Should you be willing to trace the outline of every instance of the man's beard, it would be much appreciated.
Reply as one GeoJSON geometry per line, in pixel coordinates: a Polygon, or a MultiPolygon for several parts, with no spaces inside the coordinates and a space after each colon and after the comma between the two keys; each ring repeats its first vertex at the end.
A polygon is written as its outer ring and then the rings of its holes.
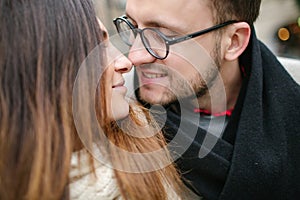
{"type": "MultiPolygon", "coordinates": [[[[171,90],[167,95],[168,95],[170,100],[169,102],[165,102],[165,104],[168,104],[176,101],[180,99],[183,99],[200,98],[207,94],[208,93],[210,88],[216,83],[216,81],[220,75],[219,73],[220,67],[220,46],[221,45],[217,44],[213,51],[211,56],[213,61],[205,73],[206,74],[200,74],[202,73],[198,72],[189,80],[184,80],[175,76],[170,76],[174,79],[177,80],[177,84],[171,84],[171,90]],[[171,91],[177,91],[177,95],[175,95],[171,91]],[[173,85],[179,87],[175,88],[172,88],[173,85]]],[[[170,82],[173,83],[172,79],[170,82]]]]}
{"type": "Polygon", "coordinates": [[[220,38],[215,39],[217,40],[214,50],[211,55],[214,62],[211,64],[214,64],[214,66],[210,68],[210,70],[208,73],[208,77],[206,81],[203,81],[203,79],[201,79],[202,84],[201,85],[200,83],[201,87],[195,89],[196,97],[199,98],[207,94],[207,93],[212,86],[213,86],[217,79],[220,74],[219,75],[221,65],[220,58],[220,54],[221,48],[219,40],[220,38]]]}
{"type": "MultiPolygon", "coordinates": [[[[185,99],[200,98],[207,94],[216,81],[219,75],[220,65],[220,43],[216,42],[215,48],[211,53],[211,61],[204,72],[205,73],[200,73],[197,69],[195,75],[187,80],[176,72],[165,66],[163,66],[161,70],[167,73],[169,78],[169,82],[170,84],[168,89],[166,85],[166,89],[163,93],[160,102],[154,102],[153,100],[146,97],[139,91],[139,98],[143,101],[152,104],[156,104],[167,105],[172,103],[181,99],[185,99]]],[[[218,42],[219,38],[216,38],[218,42]]]]}

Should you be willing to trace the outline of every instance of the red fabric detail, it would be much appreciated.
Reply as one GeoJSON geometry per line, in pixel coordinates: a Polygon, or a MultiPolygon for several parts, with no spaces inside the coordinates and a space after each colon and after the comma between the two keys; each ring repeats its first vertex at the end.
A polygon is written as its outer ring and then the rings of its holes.
{"type": "Polygon", "coordinates": [[[247,77],[247,74],[244,66],[241,66],[241,70],[244,77],[247,77]]]}
{"type": "MultiPolygon", "coordinates": [[[[199,113],[205,115],[211,115],[216,117],[223,116],[231,116],[234,109],[229,109],[225,111],[217,113],[212,113],[208,110],[197,108],[195,108],[194,111],[194,113],[199,113]]],[[[245,78],[247,75],[246,70],[244,66],[241,66],[240,68],[243,75],[245,78]]]]}
{"type": "Polygon", "coordinates": [[[210,111],[203,109],[195,108],[194,111],[196,113],[198,113],[206,115],[211,115],[216,117],[223,116],[231,116],[234,109],[229,109],[225,111],[216,113],[211,113],[210,111]]]}

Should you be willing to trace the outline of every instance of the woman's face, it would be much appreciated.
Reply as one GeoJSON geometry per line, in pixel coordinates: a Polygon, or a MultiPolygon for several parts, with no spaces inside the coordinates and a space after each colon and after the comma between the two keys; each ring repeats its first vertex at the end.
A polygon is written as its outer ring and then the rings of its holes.
{"type": "Polygon", "coordinates": [[[120,52],[110,43],[108,33],[104,25],[99,21],[100,26],[103,33],[105,42],[107,59],[107,66],[103,75],[105,78],[105,95],[107,106],[108,114],[108,118],[112,120],[118,120],[126,117],[129,113],[129,106],[128,102],[125,98],[126,93],[127,89],[124,85],[125,81],[122,74],[129,72],[132,68],[132,63],[120,52]]]}

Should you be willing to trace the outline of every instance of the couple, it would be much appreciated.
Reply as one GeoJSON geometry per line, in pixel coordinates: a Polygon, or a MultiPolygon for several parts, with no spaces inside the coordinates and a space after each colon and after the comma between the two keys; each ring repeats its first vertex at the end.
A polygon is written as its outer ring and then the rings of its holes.
{"type": "MultiPolygon", "coordinates": [[[[130,46],[128,60],[110,45],[105,27],[99,25],[90,0],[14,1],[1,1],[1,29],[0,44],[1,86],[0,195],[1,199],[65,199],[72,198],[119,199],[196,199],[201,196],[206,199],[296,199],[299,195],[299,145],[300,141],[299,114],[296,110],[299,104],[299,87],[289,76],[271,52],[256,39],[253,24],[259,13],[260,1],[216,0],[163,1],[153,0],[127,0],[126,16],[119,17],[114,22],[123,41],[130,46]],[[95,104],[85,110],[95,109],[103,135],[94,132],[91,111],[79,113],[85,121],[78,122],[86,128],[84,138],[72,114],[72,109],[86,100],[82,98],[74,102],[72,95],[81,63],[100,43],[99,61],[103,74],[96,91],[95,104]],[[126,90],[123,86],[122,74],[130,70],[132,65],[136,66],[137,76],[135,82],[139,85],[136,94],[138,101],[146,107],[151,108],[151,116],[146,109],[135,105],[130,106],[124,98],[126,90]],[[92,158],[94,143],[112,169],[92,158]],[[155,104],[163,104],[166,120],[160,133],[161,112],[155,104]],[[165,166],[160,163],[172,163],[171,154],[179,157],[174,165],[165,166]],[[114,146],[142,156],[135,157],[119,151],[114,146]],[[158,170],[144,172],[145,163],[158,170]],[[161,149],[165,150],[156,157],[148,153],[161,149]],[[144,123],[154,125],[149,128],[143,129],[144,123]],[[135,136],[151,135],[145,138],[130,137],[135,136]],[[108,137],[109,143],[100,143],[108,137]],[[165,148],[168,143],[170,154],[165,148]]],[[[79,84],[78,94],[87,95],[91,92],[79,84]]]]}

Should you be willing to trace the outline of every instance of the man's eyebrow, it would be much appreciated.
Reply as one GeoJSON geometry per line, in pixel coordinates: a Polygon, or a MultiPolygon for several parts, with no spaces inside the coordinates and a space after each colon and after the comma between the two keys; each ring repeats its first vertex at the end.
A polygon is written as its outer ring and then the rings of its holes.
{"type": "MultiPolygon", "coordinates": [[[[171,25],[158,21],[153,21],[150,20],[146,21],[142,24],[148,27],[158,27],[165,28],[173,30],[177,28],[178,27],[169,26],[171,25]]],[[[133,22],[135,22],[135,21],[128,13],[124,14],[126,15],[128,19],[129,19],[133,22]]]]}

